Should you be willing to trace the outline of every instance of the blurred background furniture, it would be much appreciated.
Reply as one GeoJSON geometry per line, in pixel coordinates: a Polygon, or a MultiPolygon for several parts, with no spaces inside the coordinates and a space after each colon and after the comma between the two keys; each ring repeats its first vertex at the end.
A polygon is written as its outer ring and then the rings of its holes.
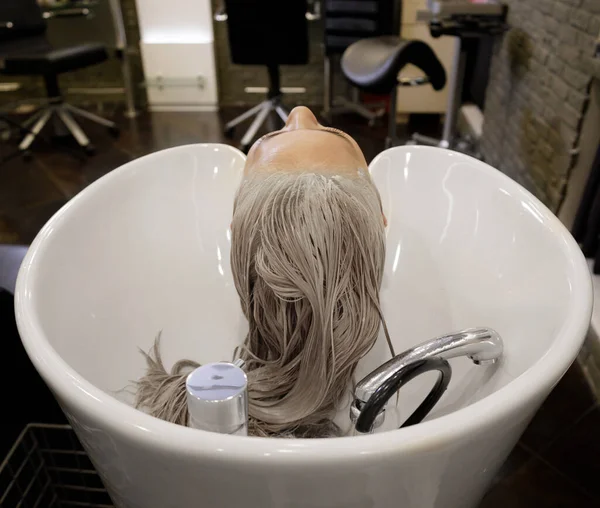
{"type": "Polygon", "coordinates": [[[397,87],[410,87],[431,84],[434,90],[440,90],[445,86],[446,80],[445,70],[433,51],[426,43],[416,40],[404,40],[398,37],[390,36],[382,36],[358,41],[351,45],[344,53],[341,64],[345,76],[354,85],[366,92],[377,94],[385,94],[389,96],[390,105],[388,119],[388,134],[386,140],[386,148],[398,144],[396,121],[397,87]],[[410,64],[419,69],[424,75],[399,79],[398,75],[403,68],[410,64]]]}
{"type": "MultiPolygon", "coordinates": [[[[19,155],[20,151],[6,145],[5,142],[10,139],[13,128],[17,125],[20,132],[22,132],[21,125],[14,121],[0,109],[0,167],[6,162],[19,155]]],[[[9,83],[0,83],[0,99],[2,98],[2,94],[14,92],[20,90],[21,86],[19,83],[9,83]]]]}
{"type": "Polygon", "coordinates": [[[368,120],[370,125],[379,117],[385,113],[385,107],[380,107],[375,110],[361,104],[358,89],[351,86],[349,91],[351,98],[335,95],[335,70],[339,65],[339,61],[344,51],[353,43],[362,39],[384,35],[397,35],[401,14],[399,1],[394,0],[324,0],[324,79],[323,116],[330,122],[332,115],[349,112],[357,113],[368,120]]]}
{"type": "MultiPolygon", "coordinates": [[[[492,0],[474,3],[469,1],[451,2],[428,0],[428,8],[417,12],[415,18],[427,23],[432,37],[451,36],[455,41],[456,49],[452,62],[442,138],[438,139],[416,133],[412,137],[412,142],[457,149],[461,151],[476,152],[467,142],[456,136],[457,119],[462,101],[468,50],[473,48],[467,43],[472,41],[495,36],[506,30],[507,6],[492,0]]],[[[390,112],[397,112],[397,86],[410,87],[431,83],[434,90],[439,91],[445,87],[445,71],[441,62],[430,45],[418,40],[384,36],[356,42],[345,51],[342,60],[342,68],[346,77],[354,84],[365,91],[380,91],[391,94],[390,112]],[[415,74],[407,76],[404,70],[411,65],[425,72],[425,76],[415,74]],[[399,72],[400,78],[394,77],[399,72]]],[[[399,143],[396,138],[395,115],[391,114],[386,146],[399,143]]]]}
{"type": "MultiPolygon", "coordinates": [[[[430,46],[444,67],[446,74],[450,74],[453,59],[456,53],[456,38],[446,36],[438,38],[432,37],[427,23],[418,19],[418,12],[428,9],[428,0],[396,0],[400,5],[400,23],[399,30],[393,34],[407,40],[419,40],[430,46]]],[[[420,87],[404,88],[399,91],[397,101],[397,115],[408,120],[409,115],[414,115],[418,122],[416,115],[422,115],[422,119],[438,117],[444,113],[447,101],[448,86],[439,91],[437,91],[430,87],[420,87]]],[[[419,75],[418,69],[409,64],[400,72],[400,78],[409,78],[419,75]]]]}
{"type": "Polygon", "coordinates": [[[6,245],[0,244],[0,289],[7,291],[14,295],[18,271],[22,261],[27,251],[27,247],[19,245],[6,245]]]}
{"type": "Polygon", "coordinates": [[[138,50],[129,46],[121,4],[121,0],[71,0],[58,3],[54,2],[48,6],[42,5],[44,16],[51,20],[48,27],[47,37],[53,47],[57,49],[65,48],[79,44],[82,40],[103,44],[109,53],[109,57],[118,59],[123,82],[122,86],[107,86],[93,82],[93,86],[66,86],[66,95],[72,95],[93,97],[100,96],[114,96],[117,101],[124,101],[124,117],[131,118],[137,116],[138,112],[136,106],[136,86],[133,74],[131,60],[131,53],[138,50]]]}
{"type": "Polygon", "coordinates": [[[133,43],[137,34],[131,30],[134,25],[139,31],[139,47],[144,76],[144,85],[150,111],[215,111],[219,108],[216,58],[224,58],[227,54],[225,41],[218,47],[214,40],[213,19],[213,7],[222,5],[221,0],[170,0],[166,1],[136,0],[134,11],[132,1],[123,2],[126,11],[127,25],[133,43]]]}
{"type": "Polygon", "coordinates": [[[575,217],[572,232],[576,240],[580,243],[584,255],[589,259],[593,259],[593,272],[596,276],[600,274],[600,145],[599,145],[582,195],[580,204],[575,217]]]}
{"type": "Polygon", "coordinates": [[[18,270],[27,251],[27,246],[0,244],[0,346],[2,350],[2,358],[6,360],[0,372],[0,386],[6,387],[3,392],[2,412],[3,416],[0,422],[0,458],[4,456],[25,426],[32,421],[51,423],[66,423],[66,420],[54,397],[29,360],[21,342],[16,325],[14,309],[14,293],[18,270]]]}
{"type": "MultiPolygon", "coordinates": [[[[491,0],[475,2],[451,2],[436,0],[428,0],[428,9],[419,11],[416,19],[428,23],[431,36],[437,39],[443,36],[450,36],[455,38],[457,45],[452,64],[443,132],[441,139],[437,139],[417,133],[413,134],[412,138],[415,142],[445,148],[455,148],[461,151],[476,153],[475,147],[470,145],[468,140],[457,137],[456,132],[459,111],[463,101],[463,91],[469,53],[476,56],[478,49],[477,44],[483,39],[489,40],[507,30],[506,20],[508,9],[507,5],[491,0]]],[[[471,77],[478,74],[472,63],[471,68],[471,77]]],[[[480,79],[487,79],[480,71],[480,79]]]]}
{"type": "Polygon", "coordinates": [[[279,70],[279,65],[305,65],[308,61],[309,53],[307,9],[308,5],[306,0],[251,0],[225,0],[224,9],[217,13],[217,19],[226,20],[228,24],[228,31],[231,59],[233,63],[243,65],[260,65],[266,67],[269,75],[269,84],[267,99],[226,124],[225,133],[228,137],[232,136],[235,127],[250,118],[255,118],[239,143],[242,151],[247,152],[259,129],[274,111],[284,123],[287,119],[288,112],[282,104],[282,94],[279,70]]]}
{"type": "MultiPolygon", "coordinates": [[[[46,37],[46,19],[52,15],[44,15],[35,0],[4,0],[0,4],[0,57],[3,63],[0,73],[7,75],[30,75],[43,77],[47,96],[47,104],[31,116],[23,125],[30,130],[18,147],[27,156],[29,148],[37,136],[51,119],[62,123],[88,155],[94,153],[94,148],[86,134],[74,119],[73,115],[81,116],[106,127],[114,134],[118,134],[118,129],[115,123],[99,116],[66,103],[59,87],[58,78],[60,74],[77,70],[105,61],[108,57],[106,47],[99,43],[90,43],[56,49],[51,46],[46,37]]],[[[67,15],[75,15],[81,12],[67,11],[67,15]]]]}

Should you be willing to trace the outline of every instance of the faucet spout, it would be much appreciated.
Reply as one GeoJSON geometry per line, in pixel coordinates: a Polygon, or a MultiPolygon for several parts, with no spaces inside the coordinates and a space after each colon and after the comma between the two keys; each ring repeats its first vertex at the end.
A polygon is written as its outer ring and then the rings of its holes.
{"type": "Polygon", "coordinates": [[[401,370],[413,362],[435,358],[449,359],[461,356],[467,356],[476,364],[481,365],[493,363],[503,354],[503,342],[500,336],[495,330],[488,328],[473,328],[439,337],[416,346],[394,357],[361,380],[356,386],[354,395],[356,400],[363,403],[368,401],[372,394],[383,384],[401,370]]]}
{"type": "Polygon", "coordinates": [[[438,370],[440,375],[436,384],[426,399],[402,426],[408,426],[420,422],[429,412],[441,397],[448,385],[451,375],[451,368],[446,360],[461,356],[468,356],[476,365],[494,364],[503,354],[503,341],[495,330],[488,328],[473,328],[439,337],[416,346],[396,356],[362,379],[355,387],[354,400],[350,409],[350,419],[355,425],[355,430],[359,433],[369,433],[382,424],[385,418],[385,405],[390,397],[406,383],[421,373],[430,370],[438,370]]]}

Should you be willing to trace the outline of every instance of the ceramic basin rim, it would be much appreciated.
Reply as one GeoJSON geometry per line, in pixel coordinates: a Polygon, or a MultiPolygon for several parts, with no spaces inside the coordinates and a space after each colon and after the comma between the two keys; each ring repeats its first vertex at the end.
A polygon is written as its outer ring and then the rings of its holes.
{"type": "MultiPolygon", "coordinates": [[[[338,462],[362,455],[390,456],[442,446],[447,446],[474,431],[494,425],[526,409],[554,386],[573,362],[585,338],[592,312],[592,292],[591,277],[583,254],[566,228],[538,199],[504,174],[476,159],[467,159],[542,212],[546,224],[562,239],[561,248],[571,263],[572,294],[566,319],[547,352],[522,374],[502,388],[465,408],[413,427],[378,434],[330,439],[284,439],[230,436],[206,432],[171,424],[150,416],[118,400],[90,383],[65,362],[45,338],[41,324],[37,316],[31,290],[35,285],[38,253],[43,253],[46,239],[61,220],[82,204],[88,195],[126,174],[143,166],[145,159],[157,155],[150,154],[130,162],[99,179],[70,201],[50,219],[32,243],[19,272],[15,297],[15,310],[19,329],[25,349],[38,371],[58,397],[69,406],[76,407],[88,414],[88,420],[126,440],[135,440],[139,446],[153,446],[168,452],[227,461],[232,459],[261,462],[268,460],[283,465],[291,460],[308,464],[317,460],[338,462]]],[[[229,145],[201,144],[180,146],[161,151],[163,155],[189,152],[197,147],[219,147],[237,157],[244,154],[229,145]]],[[[395,147],[379,154],[373,162],[395,151],[408,152],[444,151],[448,157],[467,157],[441,148],[414,146],[395,147]]]]}

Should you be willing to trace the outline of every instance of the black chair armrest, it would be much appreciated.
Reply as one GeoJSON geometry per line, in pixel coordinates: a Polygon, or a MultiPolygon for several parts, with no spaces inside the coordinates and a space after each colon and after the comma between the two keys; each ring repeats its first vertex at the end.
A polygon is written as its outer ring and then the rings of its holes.
{"type": "Polygon", "coordinates": [[[48,11],[44,11],[43,14],[44,19],[64,18],[73,17],[87,17],[91,15],[92,11],[87,7],[75,7],[71,8],[66,8],[48,11]]]}
{"type": "MultiPolygon", "coordinates": [[[[320,0],[308,0],[308,9],[305,15],[308,21],[315,21],[321,19],[321,4],[320,0]]],[[[225,6],[226,5],[222,4],[216,9],[213,19],[218,22],[227,21],[228,17],[225,6]]]]}

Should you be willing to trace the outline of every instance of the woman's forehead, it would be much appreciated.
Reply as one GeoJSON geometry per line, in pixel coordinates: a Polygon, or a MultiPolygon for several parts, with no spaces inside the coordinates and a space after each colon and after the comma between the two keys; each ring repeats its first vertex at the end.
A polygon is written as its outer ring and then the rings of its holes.
{"type": "Polygon", "coordinates": [[[246,174],[258,171],[282,171],[317,172],[325,174],[344,174],[351,175],[356,174],[358,168],[366,170],[366,162],[362,153],[356,144],[351,138],[333,134],[327,131],[305,129],[283,133],[258,143],[251,151],[248,157],[245,170],[246,174]]]}

